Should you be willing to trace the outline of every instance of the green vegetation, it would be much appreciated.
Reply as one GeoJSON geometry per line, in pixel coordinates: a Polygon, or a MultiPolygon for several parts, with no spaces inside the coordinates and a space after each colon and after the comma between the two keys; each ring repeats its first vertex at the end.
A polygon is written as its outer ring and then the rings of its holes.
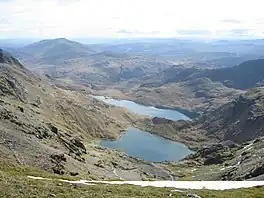
{"type": "Polygon", "coordinates": [[[217,180],[221,179],[221,169],[224,167],[221,165],[214,165],[202,166],[198,166],[188,167],[187,164],[174,164],[176,165],[172,165],[165,167],[168,169],[174,173],[174,174],[179,176],[180,177],[176,180],[183,181],[199,181],[201,180],[206,181],[214,179],[217,180]]]}
{"type": "Polygon", "coordinates": [[[0,167],[0,172],[4,175],[8,175],[18,177],[22,177],[31,176],[47,178],[60,179],[71,180],[73,180],[71,181],[81,179],[75,176],[76,177],[74,177],[63,175],[52,174],[52,173],[42,170],[41,169],[28,166],[22,166],[8,162],[8,161],[3,160],[3,158],[1,158],[0,167]]]}
{"type": "Polygon", "coordinates": [[[87,185],[70,184],[56,180],[33,180],[26,177],[28,175],[42,176],[50,178],[59,178],[59,177],[49,173],[32,168],[13,165],[1,162],[0,171],[0,197],[5,198],[32,198],[61,197],[65,198],[78,197],[88,197],[95,198],[105,197],[109,198],[138,197],[146,198],[159,197],[169,197],[170,193],[172,197],[185,197],[189,193],[194,193],[204,198],[225,198],[229,197],[236,198],[260,198],[264,197],[264,188],[258,188],[244,189],[225,191],[197,190],[187,190],[183,192],[172,192],[173,188],[165,188],[143,187],[128,185],[106,185],[102,184],[85,186],[87,185]]]}

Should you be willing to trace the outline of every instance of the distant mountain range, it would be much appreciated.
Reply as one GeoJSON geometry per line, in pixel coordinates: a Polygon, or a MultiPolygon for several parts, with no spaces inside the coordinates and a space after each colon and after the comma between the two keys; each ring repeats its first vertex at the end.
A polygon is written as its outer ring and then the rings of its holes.
{"type": "Polygon", "coordinates": [[[22,63],[23,63],[33,70],[43,74],[47,74],[55,78],[69,79],[79,83],[98,84],[100,85],[117,82],[134,78],[142,77],[142,76],[159,72],[173,65],[174,64],[164,61],[138,55],[129,55],[124,53],[106,52],[98,52],[80,43],[61,38],[60,39],[44,40],[21,48],[9,50],[12,54],[20,59],[22,63]]]}

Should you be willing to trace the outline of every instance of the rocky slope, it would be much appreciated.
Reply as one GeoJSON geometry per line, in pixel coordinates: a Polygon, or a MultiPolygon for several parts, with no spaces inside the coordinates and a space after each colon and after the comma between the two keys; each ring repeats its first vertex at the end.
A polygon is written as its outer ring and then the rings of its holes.
{"type": "Polygon", "coordinates": [[[173,140],[183,142],[197,151],[193,155],[189,156],[180,163],[169,163],[167,167],[171,170],[176,172],[183,179],[189,180],[191,175],[196,179],[206,180],[210,179],[217,180],[261,180],[264,178],[263,159],[264,140],[263,125],[264,113],[263,109],[264,99],[264,90],[261,86],[260,88],[255,88],[240,96],[236,99],[214,110],[207,113],[193,121],[171,121],[164,119],[155,118],[144,123],[147,130],[173,140]]]}
{"type": "Polygon", "coordinates": [[[259,138],[252,141],[246,142],[242,144],[237,144],[231,141],[227,141],[220,143],[214,144],[200,149],[195,153],[189,156],[180,162],[178,163],[169,162],[163,166],[170,170],[182,180],[237,180],[262,181],[264,178],[263,154],[264,144],[264,138],[259,138]]]}
{"type": "Polygon", "coordinates": [[[153,119],[148,124],[156,127],[160,125],[160,130],[167,125],[173,128],[170,133],[173,137],[174,133],[183,132],[187,134],[191,132],[197,132],[201,134],[214,142],[232,141],[238,143],[243,143],[264,136],[264,128],[263,124],[264,114],[263,108],[264,100],[264,89],[260,87],[251,90],[239,96],[235,99],[233,101],[229,102],[214,110],[209,111],[196,119],[192,121],[171,121],[164,119],[157,118],[153,119]]]}
{"type": "Polygon", "coordinates": [[[256,88],[240,96],[235,100],[222,106],[214,111],[207,114],[200,118],[196,123],[198,125],[202,124],[200,128],[206,129],[208,136],[213,136],[220,140],[230,140],[241,143],[242,142],[260,137],[264,135],[263,130],[263,123],[264,113],[263,115],[264,93],[262,86],[261,88],[256,88]]]}
{"type": "Polygon", "coordinates": [[[99,138],[115,138],[119,137],[120,133],[139,118],[123,109],[107,105],[96,100],[89,96],[87,90],[79,91],[71,91],[58,88],[51,84],[47,78],[37,76],[23,67],[18,61],[1,50],[0,55],[1,59],[0,68],[0,159],[6,161],[19,165],[37,167],[57,174],[80,175],[95,179],[121,179],[137,180],[151,178],[169,179],[170,175],[168,171],[163,170],[150,163],[138,159],[130,158],[122,152],[101,148],[96,142],[99,138]]]}
{"type": "Polygon", "coordinates": [[[186,109],[190,111],[199,112],[205,112],[217,108],[233,99],[244,92],[230,88],[228,88],[219,82],[214,82],[207,78],[194,78],[196,79],[187,80],[182,82],[174,83],[167,83],[161,86],[149,88],[144,86],[132,91],[124,94],[136,102],[144,104],[149,105],[172,108],[186,109]]]}

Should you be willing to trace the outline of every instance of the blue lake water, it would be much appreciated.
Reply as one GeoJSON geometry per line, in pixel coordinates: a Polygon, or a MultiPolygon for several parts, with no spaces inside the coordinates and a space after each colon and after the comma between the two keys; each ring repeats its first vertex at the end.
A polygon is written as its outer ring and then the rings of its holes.
{"type": "MultiPolygon", "coordinates": [[[[130,127],[128,131],[117,140],[101,140],[100,145],[106,147],[114,149],[122,150],[130,156],[137,157],[147,160],[155,162],[168,161],[176,161],[181,159],[187,156],[192,153],[185,145],[174,141],[168,140],[156,135],[130,127]]],[[[126,108],[140,115],[145,115],[155,117],[159,117],[168,119],[173,120],[188,120],[191,119],[179,112],[174,110],[164,109],[159,109],[154,107],[148,106],[140,105],[131,101],[125,100],[117,100],[109,98],[102,96],[92,96],[94,97],[105,102],[105,103],[117,106],[126,108]]]]}
{"type": "Polygon", "coordinates": [[[162,109],[156,108],[152,106],[147,106],[141,105],[131,101],[125,100],[117,100],[110,98],[109,98],[102,96],[93,96],[93,97],[103,101],[108,104],[110,104],[121,107],[124,107],[140,115],[146,115],[154,117],[160,117],[172,120],[187,120],[191,119],[189,118],[183,114],[175,110],[166,109],[162,109]]]}
{"type": "Polygon", "coordinates": [[[129,128],[126,134],[122,135],[120,139],[114,141],[108,140],[102,140],[100,144],[105,147],[121,150],[128,154],[129,156],[138,157],[147,160],[155,162],[170,161],[177,161],[187,156],[192,153],[185,145],[180,143],[165,139],[156,135],[146,132],[140,130],[135,128],[129,128]]]}

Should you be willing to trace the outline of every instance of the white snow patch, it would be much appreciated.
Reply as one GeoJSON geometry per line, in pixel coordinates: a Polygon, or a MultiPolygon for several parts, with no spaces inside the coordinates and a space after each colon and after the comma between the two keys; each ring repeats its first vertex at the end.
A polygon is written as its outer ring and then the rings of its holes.
{"type": "Polygon", "coordinates": [[[49,178],[38,177],[32,176],[28,176],[28,178],[38,180],[53,180],[49,178]]]}
{"type": "Polygon", "coordinates": [[[248,151],[254,148],[252,147],[250,147],[245,150],[248,151]]]}
{"type": "MultiPolygon", "coordinates": [[[[200,190],[198,189],[219,190],[237,189],[244,188],[249,188],[257,186],[264,186],[264,181],[94,181],[82,180],[78,181],[58,180],[60,181],[75,184],[83,184],[88,185],[103,184],[122,185],[126,184],[127,185],[133,185],[145,187],[146,186],[159,187],[163,187],[161,188],[167,187],[179,189],[195,189],[200,190]]],[[[47,178],[28,176],[28,178],[33,179],[50,180],[52,179],[47,178]]]]}
{"type": "Polygon", "coordinates": [[[264,181],[109,181],[111,182],[103,181],[105,182],[97,181],[93,181],[93,183],[113,184],[117,185],[126,184],[142,186],[163,187],[168,187],[180,189],[200,189],[221,190],[236,189],[243,188],[248,188],[256,186],[264,186],[264,181]]]}
{"type": "Polygon", "coordinates": [[[242,149],[245,150],[252,146],[254,144],[252,143],[251,143],[247,145],[242,149]]]}

